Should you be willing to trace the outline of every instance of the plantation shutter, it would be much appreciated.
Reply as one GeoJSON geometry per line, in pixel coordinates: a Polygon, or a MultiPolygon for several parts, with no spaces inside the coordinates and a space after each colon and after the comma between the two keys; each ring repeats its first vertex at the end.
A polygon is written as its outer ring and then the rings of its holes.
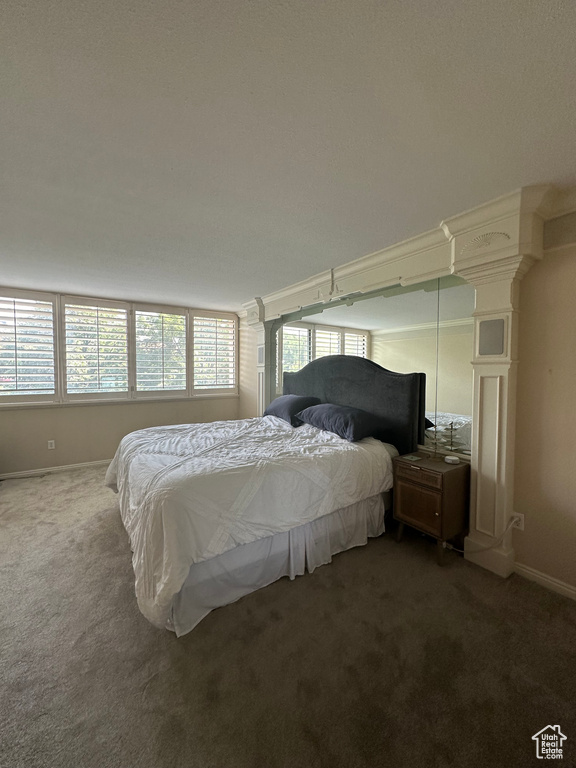
{"type": "Polygon", "coordinates": [[[367,354],[367,338],[365,334],[358,334],[347,332],[345,333],[344,348],[344,354],[366,358],[367,354]]]}
{"type": "Polygon", "coordinates": [[[309,329],[303,328],[284,326],[282,329],[282,370],[288,372],[294,372],[299,370],[307,364],[311,359],[311,334],[309,329]]]}
{"type": "Polygon", "coordinates": [[[182,391],[187,389],[186,368],[186,315],[169,313],[136,310],[135,315],[136,349],[136,387],[138,391],[182,391]]]}
{"type": "Polygon", "coordinates": [[[340,332],[320,329],[316,329],[315,336],[315,358],[318,358],[329,355],[340,354],[341,350],[341,336],[340,332]]]}
{"type": "Polygon", "coordinates": [[[195,316],[193,320],[194,370],[193,375],[194,389],[199,390],[222,389],[234,389],[236,385],[236,365],[235,361],[236,347],[236,324],[234,319],[230,318],[195,316]]]}
{"type": "Polygon", "coordinates": [[[30,395],[43,396],[55,394],[54,331],[54,308],[52,302],[6,297],[0,297],[0,396],[11,396],[30,395]]]}
{"type": "Polygon", "coordinates": [[[128,312],[126,308],[98,306],[87,304],[65,303],[65,319],[66,386],[68,394],[107,393],[128,392],[128,333],[127,324],[128,312]]]}

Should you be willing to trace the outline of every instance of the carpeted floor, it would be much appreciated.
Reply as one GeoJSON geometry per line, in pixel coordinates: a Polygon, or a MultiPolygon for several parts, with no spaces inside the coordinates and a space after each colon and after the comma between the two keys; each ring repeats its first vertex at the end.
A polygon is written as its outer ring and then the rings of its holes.
{"type": "Polygon", "coordinates": [[[115,496],[103,486],[104,467],[0,483],[1,531],[1,657],[2,669],[0,765],[4,768],[325,768],[450,766],[523,768],[538,764],[532,735],[548,724],[559,724],[565,736],[563,766],[576,765],[576,603],[515,576],[505,581],[447,552],[447,567],[436,566],[434,544],[415,534],[398,544],[388,534],[358,549],[336,556],[332,564],[291,582],[285,579],[207,617],[193,632],[181,639],[153,627],[140,615],[135,603],[129,546],[119,518],[115,496]]]}

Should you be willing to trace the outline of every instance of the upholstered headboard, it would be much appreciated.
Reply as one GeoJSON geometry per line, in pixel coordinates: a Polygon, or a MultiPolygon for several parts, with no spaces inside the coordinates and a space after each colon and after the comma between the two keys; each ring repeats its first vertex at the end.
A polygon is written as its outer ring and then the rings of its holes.
{"type": "Polygon", "coordinates": [[[369,360],[354,356],[334,355],[316,359],[296,373],[283,373],[283,393],[316,396],[324,403],[353,406],[386,418],[390,426],[391,440],[401,455],[417,449],[417,443],[424,443],[425,395],[425,373],[404,374],[392,372],[369,360]]]}

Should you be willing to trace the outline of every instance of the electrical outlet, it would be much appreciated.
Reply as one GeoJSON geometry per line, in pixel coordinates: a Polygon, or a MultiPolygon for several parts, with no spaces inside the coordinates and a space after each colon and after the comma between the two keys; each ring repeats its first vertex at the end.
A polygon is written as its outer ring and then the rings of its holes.
{"type": "Polygon", "coordinates": [[[55,441],[53,440],[49,440],[47,446],[49,450],[51,450],[55,449],[55,441]]]}
{"type": "Polygon", "coordinates": [[[524,529],[524,514],[520,513],[514,513],[513,517],[517,518],[514,523],[513,527],[523,531],[524,529]]]}

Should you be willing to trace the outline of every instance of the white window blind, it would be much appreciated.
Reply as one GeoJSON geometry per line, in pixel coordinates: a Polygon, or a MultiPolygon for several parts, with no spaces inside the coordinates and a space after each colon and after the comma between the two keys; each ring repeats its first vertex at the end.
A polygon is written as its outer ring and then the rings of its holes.
{"type": "Polygon", "coordinates": [[[365,334],[359,334],[348,332],[344,333],[344,354],[346,355],[359,356],[366,359],[367,353],[367,338],[365,334]]]}
{"type": "Polygon", "coordinates": [[[116,307],[108,307],[70,303],[66,303],[64,312],[66,369],[66,386],[68,394],[98,393],[128,392],[128,346],[127,309],[116,307]]]}
{"type": "Polygon", "coordinates": [[[186,316],[181,314],[135,310],[136,352],[136,386],[138,391],[180,391],[187,389],[186,366],[186,316]]]}
{"type": "Polygon", "coordinates": [[[316,329],[315,334],[315,358],[319,358],[324,356],[337,354],[341,354],[341,335],[339,331],[316,329]]]}
{"type": "Polygon", "coordinates": [[[0,297],[0,396],[39,395],[55,394],[54,333],[54,310],[52,302],[6,297],[0,297]]]}
{"type": "Polygon", "coordinates": [[[222,389],[233,389],[236,385],[236,327],[234,319],[205,316],[194,316],[193,320],[194,348],[194,389],[199,390],[222,389]]]}
{"type": "Polygon", "coordinates": [[[293,372],[298,371],[311,361],[311,331],[306,328],[284,326],[282,329],[282,370],[286,372],[293,372]]]}

